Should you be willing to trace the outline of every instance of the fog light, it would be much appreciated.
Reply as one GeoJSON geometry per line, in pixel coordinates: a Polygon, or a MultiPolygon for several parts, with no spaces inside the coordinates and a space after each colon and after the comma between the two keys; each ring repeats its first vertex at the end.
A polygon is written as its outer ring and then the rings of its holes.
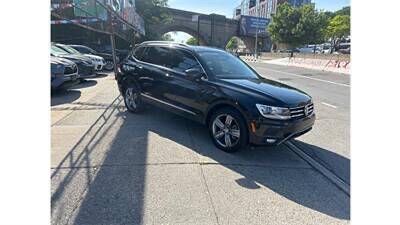
{"type": "Polygon", "coordinates": [[[266,141],[266,142],[271,144],[276,142],[276,139],[267,138],[266,141]]]}

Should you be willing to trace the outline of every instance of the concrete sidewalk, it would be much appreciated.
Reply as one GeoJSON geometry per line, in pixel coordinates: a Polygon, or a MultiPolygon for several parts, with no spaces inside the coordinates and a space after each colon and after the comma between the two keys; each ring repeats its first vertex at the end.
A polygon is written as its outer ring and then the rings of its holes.
{"type": "Polygon", "coordinates": [[[70,110],[68,114],[52,125],[51,172],[51,210],[52,224],[190,224],[349,224],[350,214],[350,198],[295,154],[284,146],[246,150],[233,154],[228,154],[216,149],[209,138],[207,129],[203,126],[153,107],[148,107],[142,114],[132,114],[127,112],[113,80],[107,78],[80,97],[73,101],[52,107],[53,112],[57,111],[70,110]]]}

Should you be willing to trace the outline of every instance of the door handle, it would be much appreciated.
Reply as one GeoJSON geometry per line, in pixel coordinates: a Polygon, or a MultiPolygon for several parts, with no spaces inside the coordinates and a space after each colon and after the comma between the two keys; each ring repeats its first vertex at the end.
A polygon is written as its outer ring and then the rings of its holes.
{"type": "Polygon", "coordinates": [[[143,66],[137,65],[136,64],[136,68],[141,69],[143,69],[143,66]]]}

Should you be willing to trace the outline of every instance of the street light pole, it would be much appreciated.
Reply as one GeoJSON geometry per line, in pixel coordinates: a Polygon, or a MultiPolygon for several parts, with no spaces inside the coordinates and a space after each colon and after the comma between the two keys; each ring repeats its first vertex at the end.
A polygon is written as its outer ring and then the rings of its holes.
{"type": "Polygon", "coordinates": [[[256,29],[255,44],[255,59],[257,59],[257,49],[258,35],[258,25],[256,25],[256,29]]]}
{"type": "Polygon", "coordinates": [[[258,13],[258,9],[257,2],[256,0],[256,19],[257,17],[256,29],[255,44],[255,58],[257,61],[257,53],[258,37],[258,24],[259,20],[258,15],[259,17],[258,13]]]}

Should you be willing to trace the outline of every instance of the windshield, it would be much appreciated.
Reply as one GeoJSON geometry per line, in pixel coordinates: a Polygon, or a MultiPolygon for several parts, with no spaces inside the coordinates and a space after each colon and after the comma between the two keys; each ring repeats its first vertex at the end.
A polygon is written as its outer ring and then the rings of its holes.
{"type": "Polygon", "coordinates": [[[235,56],[226,52],[218,51],[207,51],[203,52],[198,53],[214,76],[219,79],[238,79],[259,78],[248,66],[235,56]]]}
{"type": "Polygon", "coordinates": [[[69,46],[65,45],[61,45],[62,49],[63,49],[69,53],[72,54],[81,54],[80,52],[69,46]]]}
{"type": "Polygon", "coordinates": [[[66,51],[54,45],[52,45],[51,48],[51,54],[56,55],[60,55],[71,54],[66,51]]]}

